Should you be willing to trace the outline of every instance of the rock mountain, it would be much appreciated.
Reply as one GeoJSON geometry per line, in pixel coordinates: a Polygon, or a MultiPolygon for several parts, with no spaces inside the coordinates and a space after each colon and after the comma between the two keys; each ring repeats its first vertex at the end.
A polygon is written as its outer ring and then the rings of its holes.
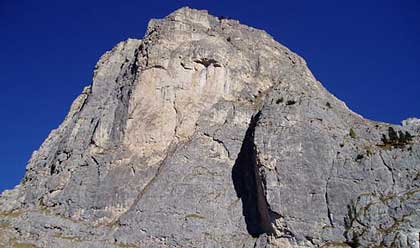
{"type": "Polygon", "coordinates": [[[420,222],[420,120],[408,119],[400,126],[367,120],[348,109],[344,103],[330,94],[312,74],[303,59],[276,41],[265,32],[241,24],[234,20],[214,17],[205,11],[182,8],[164,18],[150,20],[144,39],[130,39],[120,43],[101,57],[95,68],[92,84],[86,87],[72,105],[63,123],[52,132],[28,162],[26,173],[19,185],[2,193],[0,199],[0,246],[6,247],[284,247],[419,247],[420,222]]]}

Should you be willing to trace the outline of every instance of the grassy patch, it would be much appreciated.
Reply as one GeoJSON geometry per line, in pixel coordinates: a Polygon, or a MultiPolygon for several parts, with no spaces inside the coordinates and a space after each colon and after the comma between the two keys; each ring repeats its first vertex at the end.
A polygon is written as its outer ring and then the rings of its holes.
{"type": "Polygon", "coordinates": [[[186,218],[199,219],[203,220],[207,219],[205,217],[197,214],[189,214],[184,217],[186,218]]]}
{"type": "Polygon", "coordinates": [[[347,244],[342,242],[328,242],[324,244],[320,247],[351,247],[347,244]]]}
{"type": "Polygon", "coordinates": [[[0,211],[0,217],[11,218],[15,218],[21,216],[23,213],[20,211],[16,211],[6,212],[0,211]]]}
{"type": "Polygon", "coordinates": [[[7,223],[0,223],[0,229],[6,229],[10,227],[11,226],[7,223]]]}
{"type": "Polygon", "coordinates": [[[118,247],[125,248],[138,248],[138,246],[131,244],[126,244],[118,243],[116,244],[118,247]]]}
{"type": "Polygon", "coordinates": [[[20,242],[16,241],[16,239],[14,238],[10,240],[10,247],[13,248],[36,248],[38,247],[34,245],[29,243],[20,242]]]}
{"type": "Polygon", "coordinates": [[[74,236],[64,236],[63,234],[59,233],[55,233],[53,236],[53,237],[65,240],[67,240],[75,242],[79,242],[83,241],[80,237],[74,236]]]}

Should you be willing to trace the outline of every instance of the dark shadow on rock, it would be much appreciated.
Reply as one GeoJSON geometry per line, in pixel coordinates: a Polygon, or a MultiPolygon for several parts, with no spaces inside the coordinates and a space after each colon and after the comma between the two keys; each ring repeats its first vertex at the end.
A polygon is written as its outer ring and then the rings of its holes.
{"type": "Polygon", "coordinates": [[[259,112],[254,116],[253,116],[245,135],[240,152],[236,160],[232,170],[232,178],[235,190],[239,198],[241,198],[243,209],[243,216],[244,216],[248,233],[254,237],[257,237],[264,233],[272,233],[273,229],[271,223],[270,211],[264,193],[263,178],[261,178],[258,167],[255,147],[254,142],[254,134],[255,128],[260,116],[259,112]]]}

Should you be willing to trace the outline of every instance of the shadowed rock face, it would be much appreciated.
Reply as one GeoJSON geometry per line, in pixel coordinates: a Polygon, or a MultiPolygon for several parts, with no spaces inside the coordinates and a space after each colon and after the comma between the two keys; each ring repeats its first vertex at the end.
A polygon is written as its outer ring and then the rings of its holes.
{"type": "Polygon", "coordinates": [[[73,103],[63,123],[51,133],[28,163],[26,176],[15,189],[3,192],[0,198],[0,245],[7,247],[23,245],[39,247],[347,247],[418,247],[418,235],[420,231],[420,126],[417,119],[409,119],[399,126],[367,120],[349,110],[343,103],[327,92],[311,73],[303,60],[263,31],[242,25],[237,21],[217,18],[204,11],[182,8],[163,19],[150,21],[147,32],[142,40],[132,39],[122,42],[102,56],[95,68],[93,81],[73,103]]]}
{"type": "Polygon", "coordinates": [[[232,179],[237,196],[242,200],[243,211],[248,233],[254,237],[257,237],[264,233],[271,234],[274,232],[272,224],[273,220],[272,217],[274,213],[271,212],[267,203],[264,189],[266,181],[262,170],[260,170],[261,166],[258,164],[254,141],[254,136],[255,128],[259,118],[260,114],[259,112],[254,116],[252,117],[241,148],[232,170],[232,179]]]}

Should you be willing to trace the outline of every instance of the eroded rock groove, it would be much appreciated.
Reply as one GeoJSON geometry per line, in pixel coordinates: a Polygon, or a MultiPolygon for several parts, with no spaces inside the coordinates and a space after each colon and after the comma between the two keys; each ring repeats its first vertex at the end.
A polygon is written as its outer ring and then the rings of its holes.
{"type": "Polygon", "coordinates": [[[254,141],[254,134],[256,126],[260,116],[260,111],[252,117],[244,138],[241,149],[235,162],[232,172],[232,178],[235,190],[239,198],[241,198],[243,209],[243,214],[246,224],[248,233],[254,237],[257,237],[264,233],[270,234],[273,233],[272,220],[269,207],[264,192],[264,180],[257,161],[257,156],[254,141]]]}

